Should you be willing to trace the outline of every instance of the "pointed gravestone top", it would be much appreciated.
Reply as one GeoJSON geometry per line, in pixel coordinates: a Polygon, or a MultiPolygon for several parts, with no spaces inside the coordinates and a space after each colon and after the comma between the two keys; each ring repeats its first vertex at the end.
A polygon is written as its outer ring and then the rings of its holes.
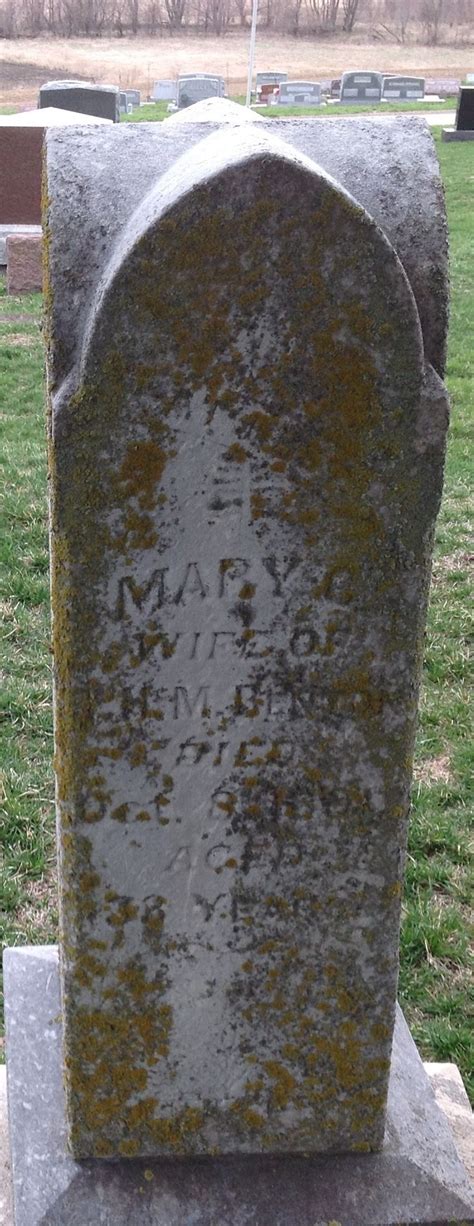
{"type": "MultiPolygon", "coordinates": [[[[406,274],[389,241],[367,213],[320,166],[263,131],[245,128],[230,143],[224,131],[192,145],[143,199],[98,276],[77,362],[57,389],[51,372],[53,602],[56,680],[56,759],[61,848],[64,1018],[71,1145],[76,1156],[375,1149],[382,1141],[396,992],[399,910],[421,641],[433,523],[439,501],[446,409],[442,383],[425,367],[418,311],[406,274]]],[[[52,268],[59,189],[50,172],[52,268]]]]}

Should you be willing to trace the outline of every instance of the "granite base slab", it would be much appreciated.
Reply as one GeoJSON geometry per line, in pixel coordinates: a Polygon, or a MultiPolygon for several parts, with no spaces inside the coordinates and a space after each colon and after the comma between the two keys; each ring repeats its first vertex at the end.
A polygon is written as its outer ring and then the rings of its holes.
{"type": "Polygon", "coordinates": [[[474,130],[458,130],[454,128],[442,129],[442,139],[444,142],[461,141],[474,141],[474,130]]]}
{"type": "Polygon", "coordinates": [[[13,224],[0,224],[0,267],[6,267],[7,263],[7,237],[14,236],[20,235],[25,236],[37,236],[41,237],[43,228],[39,225],[26,225],[13,224]]]}
{"type": "Polygon", "coordinates": [[[385,1145],[380,1153],[369,1155],[322,1155],[314,1157],[228,1157],[216,1159],[92,1161],[77,1163],[67,1154],[61,1062],[61,1026],[57,947],[29,947],[7,950],[4,961],[7,1034],[7,1065],[10,1127],[16,1226],[330,1226],[445,1226],[474,1224],[474,1199],[464,1167],[459,1160],[448,1123],[437,1106],[431,1086],[401,1013],[397,1017],[393,1051],[385,1145]]]}

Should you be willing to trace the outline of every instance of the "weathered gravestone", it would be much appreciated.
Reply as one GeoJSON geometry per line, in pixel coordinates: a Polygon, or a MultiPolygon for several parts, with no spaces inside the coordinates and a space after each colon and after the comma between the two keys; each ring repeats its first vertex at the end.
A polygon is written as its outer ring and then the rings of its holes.
{"type": "Polygon", "coordinates": [[[459,1220],[467,1214],[462,1173],[408,1036],[400,1029],[392,1058],[401,884],[421,648],[433,527],[440,496],[447,410],[441,377],[445,326],[445,253],[440,185],[425,125],[383,125],[376,132],[349,121],[320,137],[300,122],[261,127],[193,124],[143,131],[82,132],[70,142],[47,140],[53,593],[57,779],[62,905],[62,975],[68,1130],[73,1159],[61,1156],[62,1116],[57,1032],[44,1025],[57,1014],[55,958],[13,951],[7,960],[13,1148],[29,1223],[88,1222],[126,1223],[309,1226],[332,1219],[348,1225],[459,1220]],[[25,1169],[19,1133],[36,1118],[20,1101],[29,1059],[21,1039],[36,1009],[55,1056],[52,1097],[25,1169]],[[371,215],[329,173],[345,160],[355,154],[371,215]],[[46,1191],[41,1162],[41,1214],[32,1189],[45,1136],[52,1136],[54,1174],[46,1191]],[[419,244],[415,252],[400,218],[415,209],[419,244]],[[126,228],[121,223],[126,192],[142,199],[126,228]],[[398,254],[376,220],[391,210],[398,254]],[[28,957],[35,1001],[21,1008],[28,957]],[[398,199],[401,161],[408,179],[405,205],[398,199]],[[409,281],[402,258],[423,269],[409,281]]]}

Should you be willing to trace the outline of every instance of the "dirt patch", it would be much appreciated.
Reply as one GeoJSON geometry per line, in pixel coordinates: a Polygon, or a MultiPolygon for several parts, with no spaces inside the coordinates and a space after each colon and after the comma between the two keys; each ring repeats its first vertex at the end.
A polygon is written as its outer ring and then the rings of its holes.
{"type": "Polygon", "coordinates": [[[443,754],[415,765],[413,773],[416,781],[428,786],[434,783],[451,783],[453,778],[449,756],[447,754],[443,754]]]}
{"type": "MultiPolygon", "coordinates": [[[[0,101],[2,105],[37,106],[39,87],[49,80],[67,79],[70,75],[64,68],[64,64],[58,67],[54,62],[46,64],[40,63],[26,59],[16,60],[5,60],[0,57],[1,72],[0,101]]],[[[88,78],[78,71],[74,74],[79,80],[88,78]]]]}
{"type": "MultiPolygon", "coordinates": [[[[4,40],[1,47],[1,66],[0,105],[36,105],[38,86],[46,80],[68,76],[139,88],[145,98],[149,95],[154,81],[159,78],[175,77],[182,71],[200,71],[218,72],[225,77],[228,93],[245,93],[249,39],[249,31],[232,30],[223,38],[185,33],[154,38],[133,38],[4,40]],[[5,64],[10,66],[8,78],[2,73],[5,64]]],[[[414,75],[460,79],[472,68],[474,37],[464,46],[427,47],[420,44],[404,45],[381,41],[373,30],[361,26],[358,34],[322,40],[316,36],[297,38],[258,30],[256,51],[255,72],[281,68],[294,78],[318,80],[336,78],[344,70],[360,66],[390,73],[408,72],[414,75]]]]}
{"type": "Polygon", "coordinates": [[[474,554],[465,552],[457,551],[458,552],[435,559],[433,563],[433,569],[432,582],[435,583],[441,581],[443,575],[465,570],[469,570],[473,567],[474,561],[474,554]]]}
{"type": "Polygon", "coordinates": [[[29,348],[38,343],[41,339],[39,334],[13,333],[8,333],[2,334],[1,329],[1,322],[0,325],[0,341],[6,348],[10,347],[29,348]]]}
{"type": "Polygon", "coordinates": [[[58,891],[56,870],[52,868],[38,881],[33,881],[28,883],[26,899],[18,909],[16,915],[16,924],[21,931],[27,933],[35,932],[35,942],[42,943],[49,943],[56,938],[58,891]]]}
{"type": "Polygon", "coordinates": [[[38,324],[38,320],[37,315],[31,314],[7,313],[3,313],[0,309],[0,325],[8,323],[23,324],[38,324]]]}

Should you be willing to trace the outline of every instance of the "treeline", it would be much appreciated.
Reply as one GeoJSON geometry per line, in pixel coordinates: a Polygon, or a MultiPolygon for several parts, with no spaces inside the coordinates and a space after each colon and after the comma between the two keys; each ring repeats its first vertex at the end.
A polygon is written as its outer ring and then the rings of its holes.
{"type": "MultiPolygon", "coordinates": [[[[222,36],[233,29],[248,27],[250,20],[251,0],[0,0],[0,38],[51,36],[85,37],[144,35],[153,36],[186,29],[222,36]]],[[[333,34],[340,30],[350,35],[358,22],[369,23],[375,35],[403,43],[416,40],[435,45],[449,26],[449,41],[463,40],[472,17],[472,0],[259,0],[259,24],[262,28],[297,35],[313,34],[323,36],[333,34]]]]}

